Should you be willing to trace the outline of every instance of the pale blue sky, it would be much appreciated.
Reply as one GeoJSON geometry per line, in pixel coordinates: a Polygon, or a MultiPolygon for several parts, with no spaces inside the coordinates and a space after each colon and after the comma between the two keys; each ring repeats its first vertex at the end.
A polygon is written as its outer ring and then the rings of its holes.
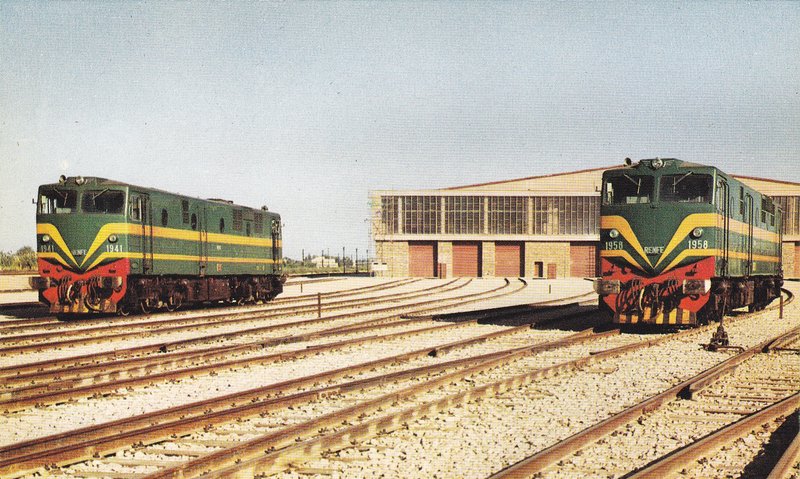
{"type": "Polygon", "coordinates": [[[623,158],[670,157],[712,164],[732,173],[800,182],[800,3],[692,2],[364,2],[249,3],[182,2],[0,2],[0,250],[13,250],[35,242],[34,196],[37,185],[55,181],[60,174],[101,176],[201,197],[223,197],[255,207],[265,204],[284,216],[286,253],[297,258],[303,248],[308,252],[369,249],[368,190],[437,188],[620,164],[623,158]]]}

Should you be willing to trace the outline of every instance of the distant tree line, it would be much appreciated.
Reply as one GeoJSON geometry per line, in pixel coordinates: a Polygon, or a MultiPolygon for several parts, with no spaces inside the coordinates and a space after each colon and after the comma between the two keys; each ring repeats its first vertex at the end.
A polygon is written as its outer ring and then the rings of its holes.
{"type": "Polygon", "coordinates": [[[37,257],[36,253],[31,247],[25,246],[16,251],[15,253],[0,251],[0,271],[27,271],[37,269],[37,257]]]}

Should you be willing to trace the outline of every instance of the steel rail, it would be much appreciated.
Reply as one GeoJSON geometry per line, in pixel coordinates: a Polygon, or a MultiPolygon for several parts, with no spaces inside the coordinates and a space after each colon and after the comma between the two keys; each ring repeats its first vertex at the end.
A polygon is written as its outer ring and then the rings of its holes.
{"type": "MultiPolygon", "coordinates": [[[[108,364],[96,364],[63,370],[20,375],[5,378],[5,386],[23,385],[15,388],[8,387],[0,393],[0,399],[19,398],[45,392],[51,393],[55,390],[73,388],[81,385],[94,384],[107,380],[144,375],[151,375],[161,369],[184,367],[200,361],[208,362],[214,359],[224,359],[234,353],[241,353],[276,345],[302,341],[342,334],[349,334],[366,330],[365,326],[356,326],[348,325],[310,333],[280,338],[269,341],[259,341],[241,345],[235,345],[180,352],[167,353],[156,358],[146,357],[123,360],[112,363],[110,369],[108,364]],[[47,384],[35,385],[47,380],[47,384]]],[[[427,317],[415,317],[394,323],[383,327],[399,327],[428,321],[427,317]]],[[[527,325],[491,333],[487,338],[499,337],[527,329],[527,325]]],[[[458,347],[458,343],[437,347],[433,354],[438,356],[458,347]]],[[[564,309],[571,309],[573,305],[567,305],[556,310],[562,310],[558,313],[565,317],[564,309]]],[[[479,322],[486,319],[486,315],[480,315],[479,322]]],[[[546,313],[553,313],[554,309],[547,309],[546,313]]],[[[526,313],[530,314],[534,311],[527,308],[526,313]]],[[[542,322],[534,320],[532,324],[542,322]]]]}
{"type": "MultiPolygon", "coordinates": [[[[114,364],[115,368],[109,370],[105,364],[87,366],[53,374],[29,375],[11,379],[21,382],[28,382],[34,379],[47,382],[43,384],[25,385],[0,391],[0,409],[6,401],[13,400],[17,402],[29,397],[44,397],[59,391],[69,394],[66,390],[78,391],[78,387],[85,385],[93,385],[89,395],[101,392],[93,388],[102,384],[115,386],[121,378],[131,378],[145,376],[152,382],[158,379],[167,380],[176,379],[183,376],[164,376],[155,374],[161,369],[167,374],[179,374],[182,368],[192,368],[192,375],[204,371],[196,366],[197,361],[209,362],[219,360],[212,365],[231,368],[238,366],[238,360],[229,360],[232,354],[248,352],[281,345],[370,331],[377,331],[430,322],[424,319],[410,319],[387,324],[367,325],[355,328],[351,326],[335,328],[302,334],[283,337],[241,345],[235,345],[213,348],[199,352],[194,351],[171,353],[164,355],[122,361],[114,364]]],[[[385,336],[371,336],[382,341],[385,336]]],[[[289,353],[279,353],[276,357],[280,358],[289,353]]],[[[346,341],[333,344],[350,345],[346,341]]],[[[439,325],[432,329],[438,331],[439,325]]],[[[406,332],[412,334],[417,330],[406,332]]]]}
{"type": "MultiPolygon", "coordinates": [[[[484,371],[500,366],[501,360],[454,373],[430,383],[411,387],[375,400],[321,417],[296,426],[291,429],[277,432],[252,440],[240,445],[214,452],[178,466],[146,476],[146,479],[183,479],[195,477],[212,478],[234,478],[273,474],[284,470],[291,465],[301,463],[324,451],[342,449],[362,440],[400,428],[409,421],[529,384],[535,381],[582,368],[606,358],[626,354],[630,349],[615,348],[607,354],[591,355],[521,374],[416,406],[347,427],[350,422],[358,422],[363,415],[373,413],[400,401],[409,400],[422,393],[484,371]],[[319,428],[338,428],[336,432],[318,436],[319,428]]],[[[649,347],[649,341],[637,343],[639,349],[649,347]]]]}
{"type": "MultiPolygon", "coordinates": [[[[33,351],[40,351],[46,348],[52,348],[108,342],[116,340],[136,338],[156,334],[164,334],[185,331],[197,331],[198,323],[157,329],[150,329],[112,334],[49,342],[43,342],[0,348],[0,355],[7,355],[23,353],[33,351]]],[[[199,318],[200,325],[210,329],[235,324],[247,323],[259,320],[289,316],[285,313],[270,313],[264,314],[260,313],[254,316],[238,317],[234,319],[222,320],[211,322],[205,320],[210,318],[206,316],[199,318]]],[[[446,289],[441,289],[442,293],[462,288],[470,283],[469,282],[446,289]]],[[[317,306],[305,308],[309,311],[294,311],[299,314],[306,314],[317,310],[317,306]]],[[[413,297],[429,296],[431,291],[417,291],[413,297]]],[[[391,300],[360,303],[358,304],[378,304],[395,300],[391,300]]],[[[113,326],[125,330],[125,325],[113,326]]],[[[444,286],[452,285],[455,281],[453,281],[444,286]]],[[[196,322],[199,319],[191,319],[196,322]]]]}
{"type": "MultiPolygon", "coordinates": [[[[276,298],[260,306],[249,305],[245,306],[237,306],[227,305],[222,307],[228,308],[227,312],[221,314],[218,308],[204,308],[180,311],[181,317],[171,318],[177,320],[195,315],[209,319],[229,317],[229,315],[255,313],[269,311],[272,306],[285,303],[310,301],[316,299],[317,293],[310,293],[301,295],[280,298],[276,298]]],[[[13,320],[0,323],[0,334],[20,329],[25,329],[35,325],[38,329],[55,329],[64,326],[64,322],[52,316],[45,318],[13,320]]],[[[392,281],[364,287],[353,288],[326,293],[319,293],[322,298],[357,295],[365,292],[391,289],[419,281],[418,279],[412,278],[392,281]]],[[[93,324],[123,321],[127,324],[135,324],[141,319],[149,319],[149,315],[132,315],[124,318],[116,317],[83,317],[79,319],[79,324],[89,326],[93,324]]],[[[152,323],[144,320],[144,324],[152,323]]],[[[42,303],[30,303],[40,305],[42,303]]]]}
{"type": "MultiPolygon", "coordinates": [[[[213,422],[217,416],[224,419],[235,416],[245,409],[254,414],[259,414],[263,408],[259,409],[258,403],[276,404],[282,398],[272,399],[289,391],[341,378],[356,373],[432,355],[436,347],[421,349],[407,353],[321,373],[314,375],[178,407],[103,424],[0,448],[0,475],[22,473],[54,463],[65,464],[90,454],[101,454],[123,444],[127,445],[140,441],[151,443],[176,433],[178,424],[185,430],[196,429],[213,422]]],[[[587,330],[559,340],[506,350],[390,374],[390,376],[415,375],[422,371],[432,371],[492,359],[512,353],[526,351],[530,354],[595,339],[620,332],[616,331],[595,335],[587,330]]],[[[305,392],[303,397],[316,397],[326,392],[352,390],[368,384],[380,384],[386,380],[386,376],[374,378],[321,388],[305,392]]],[[[493,333],[459,342],[462,348],[497,337],[493,333]]],[[[506,334],[518,334],[522,328],[514,328],[506,334]]],[[[292,400],[302,397],[295,395],[292,400]]]]}
{"type": "Polygon", "coordinates": [[[301,294],[294,296],[277,297],[270,301],[268,304],[289,302],[297,300],[312,300],[316,298],[318,294],[325,298],[355,295],[370,291],[377,291],[394,288],[411,284],[421,281],[421,278],[403,278],[401,279],[393,280],[378,284],[361,287],[350,288],[329,292],[309,293],[301,294]]]}
{"type": "MultiPolygon", "coordinates": [[[[113,391],[123,388],[137,387],[159,381],[169,381],[199,374],[206,374],[219,369],[244,367],[251,365],[263,365],[293,359],[298,359],[324,351],[331,351],[375,341],[383,341],[465,327],[478,323],[470,322],[440,325],[407,331],[350,339],[322,345],[309,347],[305,349],[226,361],[151,374],[136,367],[132,372],[139,372],[137,376],[60,390],[52,390],[57,384],[30,388],[31,393],[26,395],[24,390],[10,391],[9,397],[0,399],[0,411],[11,412],[17,411],[33,406],[56,404],[79,397],[88,397],[113,391]]],[[[321,331],[274,340],[273,345],[294,342],[299,339],[311,339],[325,336],[321,331]]],[[[377,324],[344,329],[336,333],[349,334],[367,331],[385,329],[385,325],[377,324]]],[[[406,324],[428,322],[424,319],[406,320],[406,324]]],[[[223,352],[229,356],[236,348],[230,347],[223,352]]],[[[67,388],[74,380],[60,383],[67,388]]],[[[113,373],[109,376],[116,376],[120,373],[113,373]]]]}
{"type": "MultiPolygon", "coordinates": [[[[573,454],[579,450],[644,415],[661,407],[669,401],[684,396],[690,396],[725,374],[732,372],[741,363],[764,350],[775,339],[769,339],[730,358],[656,395],[618,413],[520,461],[492,475],[489,479],[527,478],[554,464],[565,457],[573,454]]],[[[710,324],[702,328],[684,331],[687,335],[710,330],[714,325],[710,324]]],[[[749,317],[760,312],[746,315],[749,317]]],[[[669,336],[670,340],[676,336],[669,336]]]]}
{"type": "Polygon", "coordinates": [[[794,466],[800,462],[800,409],[794,413],[798,421],[798,431],[792,441],[788,445],[781,456],[766,479],[788,479],[794,466]]]}
{"type": "MultiPolygon", "coordinates": [[[[149,345],[82,355],[59,359],[48,360],[5,367],[0,369],[0,377],[4,378],[27,374],[34,374],[49,371],[63,371],[68,368],[76,368],[102,361],[115,361],[125,358],[156,353],[164,353],[193,345],[222,340],[234,339],[238,337],[273,332],[278,330],[319,324],[362,315],[374,314],[374,310],[366,310],[352,313],[329,316],[321,318],[251,328],[232,332],[207,335],[189,339],[157,343],[149,345]]],[[[362,321],[355,325],[376,324],[381,321],[386,322],[396,319],[398,315],[391,315],[381,318],[362,321]]],[[[256,340],[244,344],[252,344],[262,348],[265,340],[256,340]]],[[[468,295],[451,298],[451,300],[458,300],[474,296],[476,292],[468,295]]],[[[390,311],[396,308],[381,308],[378,312],[390,311]]],[[[222,346],[222,348],[228,348],[233,346],[222,346]]],[[[490,294],[500,288],[488,292],[490,294]]]]}
{"type": "Polygon", "coordinates": [[[700,458],[705,457],[720,449],[725,445],[751,432],[762,425],[788,415],[800,408],[800,392],[799,392],[729,425],[689,445],[677,450],[629,476],[630,479],[658,479],[672,476],[684,469],[692,462],[700,458]]]}
{"type": "MultiPolygon", "coordinates": [[[[115,323],[110,325],[96,326],[81,328],[30,334],[5,336],[0,338],[0,344],[16,343],[33,340],[79,336],[85,336],[103,332],[108,337],[115,338],[119,336],[106,334],[122,330],[128,334],[135,334],[165,331],[170,331],[207,324],[212,325],[222,325],[235,324],[250,320],[270,318],[289,315],[309,314],[318,311],[318,303],[309,301],[308,304],[289,306],[268,307],[254,311],[243,311],[234,313],[207,315],[189,316],[133,322],[128,321],[122,324],[115,323]],[[139,331],[130,331],[138,327],[139,331]]],[[[394,300],[399,298],[406,299],[423,296],[439,289],[448,290],[446,288],[459,280],[455,279],[447,283],[418,290],[374,297],[360,298],[330,302],[326,303],[324,309],[328,311],[350,307],[355,307],[365,304],[372,304],[394,300]]],[[[45,341],[41,341],[34,344],[54,344],[45,341]]],[[[0,348],[1,353],[7,348],[0,348]]],[[[64,322],[57,325],[62,327],[64,322]]]]}
{"type": "MultiPolygon", "coordinates": [[[[191,360],[201,358],[211,358],[213,354],[229,354],[233,352],[243,352],[277,345],[314,339],[318,335],[332,336],[338,334],[349,334],[351,329],[370,324],[378,324],[374,319],[354,324],[349,324],[309,333],[286,336],[265,340],[252,341],[244,344],[219,346],[197,350],[165,353],[156,357],[139,357],[131,359],[121,359],[111,363],[107,362],[82,365],[73,365],[68,369],[63,368],[55,369],[52,361],[46,361],[42,364],[28,365],[28,369],[34,368],[37,372],[29,373],[22,373],[19,367],[14,366],[0,369],[0,377],[4,377],[4,385],[25,384],[27,389],[35,388],[34,382],[48,381],[47,388],[52,389],[56,386],[49,381],[85,377],[87,372],[101,371],[107,374],[125,374],[125,368],[134,367],[138,369],[156,366],[163,362],[177,365],[176,360],[191,360]]],[[[270,325],[260,332],[270,332],[330,322],[331,317],[326,317],[324,321],[317,319],[270,325]]],[[[0,397],[17,392],[23,388],[8,388],[4,391],[0,391],[0,397]]],[[[397,327],[408,323],[408,321],[389,322],[387,327],[397,327]]],[[[343,315],[342,318],[349,318],[353,315],[343,315]]]]}

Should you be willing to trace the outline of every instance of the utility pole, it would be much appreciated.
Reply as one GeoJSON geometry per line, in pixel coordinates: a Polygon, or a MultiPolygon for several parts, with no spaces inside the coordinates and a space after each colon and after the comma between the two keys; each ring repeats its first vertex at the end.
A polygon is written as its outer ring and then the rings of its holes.
{"type": "Polygon", "coordinates": [[[359,271],[358,268],[358,248],[355,248],[355,272],[357,275],[359,271]]]}
{"type": "Polygon", "coordinates": [[[342,259],[343,273],[346,273],[346,269],[345,252],[345,248],[343,245],[342,250],[342,259]]]}

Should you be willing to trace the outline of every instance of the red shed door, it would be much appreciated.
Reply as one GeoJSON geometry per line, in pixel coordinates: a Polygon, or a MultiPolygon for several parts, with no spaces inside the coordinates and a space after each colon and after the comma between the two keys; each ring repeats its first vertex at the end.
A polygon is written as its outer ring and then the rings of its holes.
{"type": "Polygon", "coordinates": [[[409,276],[414,277],[435,277],[436,256],[435,251],[435,243],[417,243],[411,242],[409,245],[409,276]]]}
{"type": "Polygon", "coordinates": [[[497,243],[495,246],[495,276],[502,277],[521,277],[525,275],[522,268],[523,262],[523,248],[521,243],[497,243]]]}
{"type": "Polygon", "coordinates": [[[800,243],[796,243],[795,248],[795,257],[794,261],[795,269],[795,275],[796,277],[800,277],[800,243]]]}
{"type": "Polygon", "coordinates": [[[589,243],[572,243],[570,246],[570,275],[573,277],[593,277],[597,276],[597,249],[596,245],[589,243]]]}
{"type": "Polygon", "coordinates": [[[481,273],[480,268],[480,257],[481,249],[479,243],[453,243],[453,276],[458,277],[480,277],[481,273]]]}

